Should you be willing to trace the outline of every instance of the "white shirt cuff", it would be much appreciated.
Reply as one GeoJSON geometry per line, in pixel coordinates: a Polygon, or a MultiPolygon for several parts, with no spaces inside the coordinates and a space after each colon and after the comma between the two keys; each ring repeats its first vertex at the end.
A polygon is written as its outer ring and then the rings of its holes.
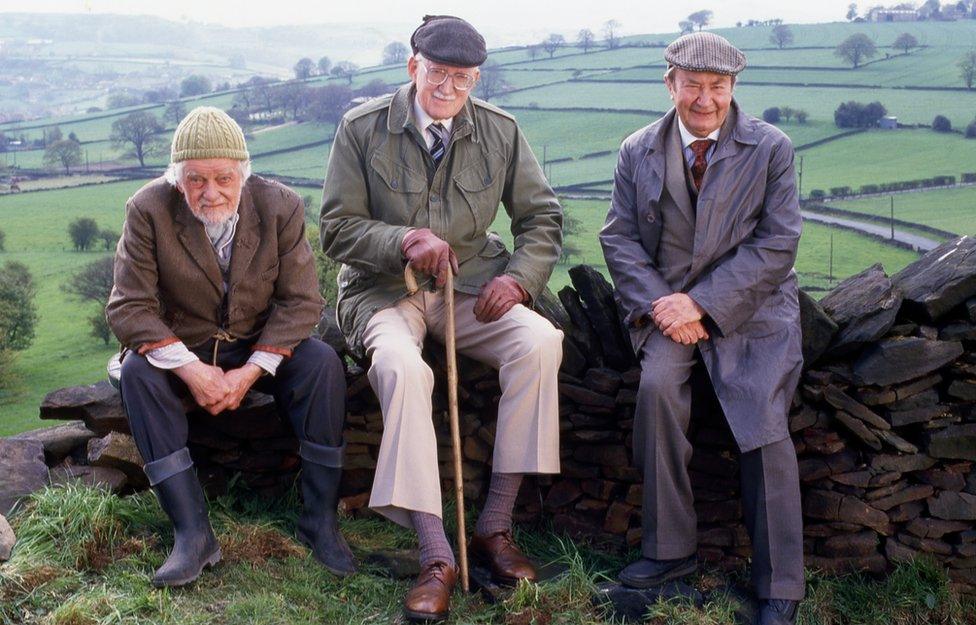
{"type": "Polygon", "coordinates": [[[258,350],[252,352],[247,362],[258,366],[274,377],[277,368],[283,360],[283,356],[275,353],[258,350]]]}
{"type": "Polygon", "coordinates": [[[177,368],[198,360],[200,359],[188,349],[182,341],[178,341],[149,351],[145,354],[149,363],[154,366],[161,369],[169,370],[177,368]]]}

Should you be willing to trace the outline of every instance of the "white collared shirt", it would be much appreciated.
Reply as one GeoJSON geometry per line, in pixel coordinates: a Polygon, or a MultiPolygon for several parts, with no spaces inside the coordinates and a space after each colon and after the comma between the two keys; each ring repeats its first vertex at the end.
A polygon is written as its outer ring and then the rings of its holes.
{"type": "Polygon", "coordinates": [[[720,128],[715,130],[705,137],[697,137],[688,130],[683,123],[680,116],[676,115],[678,122],[678,127],[682,143],[684,156],[688,166],[693,166],[695,158],[694,152],[690,146],[695,141],[705,139],[709,139],[715,142],[711,145],[706,153],[706,162],[710,162],[717,144],[720,132],[720,128]]]}
{"type": "Polygon", "coordinates": [[[417,96],[415,95],[413,106],[416,125],[424,139],[428,150],[429,151],[434,141],[434,136],[433,131],[428,127],[432,124],[439,123],[444,127],[444,137],[450,137],[453,124],[453,118],[442,120],[435,120],[428,115],[421,105],[417,96]]]}

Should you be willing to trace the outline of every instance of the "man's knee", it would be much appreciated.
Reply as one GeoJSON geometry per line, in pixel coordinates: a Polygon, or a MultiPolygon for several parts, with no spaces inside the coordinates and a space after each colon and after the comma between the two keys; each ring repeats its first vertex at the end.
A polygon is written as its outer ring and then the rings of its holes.
{"type": "Polygon", "coordinates": [[[558,366],[562,357],[562,349],[563,333],[542,317],[532,313],[539,318],[517,330],[517,357],[528,356],[533,356],[541,361],[545,360],[552,361],[558,366]]]}
{"type": "Polygon", "coordinates": [[[146,357],[135,352],[128,352],[121,363],[119,384],[124,395],[128,389],[137,392],[149,385],[158,384],[166,378],[166,372],[153,366],[146,357]]]}
{"type": "Polygon", "coordinates": [[[425,362],[415,345],[410,340],[391,340],[377,345],[370,350],[371,363],[369,371],[370,378],[383,382],[405,383],[413,385],[420,384],[429,391],[433,386],[433,372],[429,365],[425,362]]]}
{"type": "Polygon", "coordinates": [[[681,392],[682,386],[688,383],[690,372],[685,363],[677,362],[664,357],[656,358],[649,355],[642,360],[642,367],[638,393],[645,399],[651,399],[675,396],[681,392]]]}
{"type": "Polygon", "coordinates": [[[297,365],[303,367],[313,367],[324,372],[329,376],[344,377],[344,368],[341,360],[337,353],[331,346],[320,340],[313,338],[304,340],[296,346],[291,360],[297,365]]]}

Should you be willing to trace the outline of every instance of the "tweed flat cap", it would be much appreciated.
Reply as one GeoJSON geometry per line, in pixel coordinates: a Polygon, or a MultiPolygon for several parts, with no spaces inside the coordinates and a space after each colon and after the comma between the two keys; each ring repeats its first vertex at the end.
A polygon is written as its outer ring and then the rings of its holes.
{"type": "Polygon", "coordinates": [[[203,106],[191,110],[178,125],[173,137],[171,149],[171,162],[199,159],[226,158],[237,160],[248,160],[249,156],[242,129],[228,114],[218,108],[203,106]]]}
{"type": "Polygon", "coordinates": [[[669,65],[692,71],[710,72],[735,76],[746,67],[745,55],[727,40],[720,36],[713,33],[700,31],[679,37],[665,49],[665,59],[669,65]]]}
{"type": "Polygon", "coordinates": [[[414,54],[421,53],[424,57],[433,61],[457,67],[477,67],[484,63],[487,58],[487,53],[485,41],[481,34],[468,22],[458,17],[442,15],[428,16],[423,17],[423,23],[412,34],[410,42],[414,54]]]}

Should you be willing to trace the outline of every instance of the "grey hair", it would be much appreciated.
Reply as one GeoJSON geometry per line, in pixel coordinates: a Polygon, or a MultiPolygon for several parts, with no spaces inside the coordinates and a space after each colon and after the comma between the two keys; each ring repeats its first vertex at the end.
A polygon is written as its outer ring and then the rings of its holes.
{"type": "MultiPolygon", "coordinates": [[[[174,162],[170,163],[164,173],[165,180],[172,186],[179,188],[179,182],[183,178],[185,167],[185,161],[174,162]]],[[[252,173],[251,168],[251,162],[248,160],[238,161],[238,168],[241,178],[242,187],[252,173]]]]}

